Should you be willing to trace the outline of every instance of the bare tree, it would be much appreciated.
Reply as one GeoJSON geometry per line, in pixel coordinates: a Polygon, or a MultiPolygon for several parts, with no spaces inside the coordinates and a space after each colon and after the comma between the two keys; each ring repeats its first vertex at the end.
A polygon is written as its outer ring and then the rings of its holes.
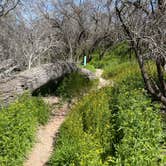
{"type": "Polygon", "coordinates": [[[38,6],[40,11],[44,17],[49,21],[53,29],[54,35],[59,36],[61,40],[57,40],[62,43],[65,56],[69,61],[76,61],[82,57],[85,53],[89,58],[93,51],[101,45],[102,50],[102,54],[104,54],[105,50],[112,45],[113,42],[116,41],[115,36],[115,31],[113,34],[114,26],[113,19],[112,19],[115,15],[113,9],[109,5],[113,2],[111,1],[102,0],[102,1],[98,0],[94,2],[88,0],[84,1],[80,1],[80,3],[73,1],[56,1],[52,0],[52,8],[51,12],[47,7],[47,1],[41,1],[38,6]],[[106,46],[103,45],[106,43],[106,46]]]}
{"type": "Polygon", "coordinates": [[[165,45],[166,41],[166,31],[164,27],[166,27],[166,5],[165,1],[161,0],[156,1],[148,0],[130,1],[116,0],[116,12],[128,40],[131,44],[136,56],[139,65],[146,88],[151,95],[158,100],[160,100],[166,106],[166,83],[164,79],[164,75],[165,71],[164,68],[166,60],[166,49],[165,45]],[[153,61],[156,66],[158,79],[157,81],[150,75],[148,70],[146,66],[148,60],[153,61]]]}
{"type": "Polygon", "coordinates": [[[16,7],[20,2],[20,0],[0,0],[0,17],[5,16],[11,11],[16,8],[16,7]]]}
{"type": "MultiPolygon", "coordinates": [[[[115,13],[112,7],[113,1],[107,0],[101,0],[93,1],[87,0],[78,2],[73,0],[69,1],[43,0],[35,0],[31,1],[22,1],[22,3],[11,15],[10,13],[5,17],[1,17],[0,48],[0,60],[12,59],[23,66],[23,69],[39,65],[43,63],[52,62],[61,59],[68,61],[80,61],[85,54],[90,59],[92,54],[96,49],[100,48],[100,59],[104,56],[105,51],[111,47],[117,40],[117,34],[115,30],[117,28],[115,24],[115,13]]],[[[2,1],[13,4],[17,4],[21,1],[2,1]]],[[[7,8],[3,8],[7,10],[7,8]]]]}

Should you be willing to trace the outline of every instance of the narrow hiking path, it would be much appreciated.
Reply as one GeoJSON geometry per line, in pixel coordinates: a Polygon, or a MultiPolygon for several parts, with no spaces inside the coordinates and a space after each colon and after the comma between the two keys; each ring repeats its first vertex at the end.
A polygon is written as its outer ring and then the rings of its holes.
{"type": "MultiPolygon", "coordinates": [[[[56,138],[56,136],[58,133],[59,129],[61,125],[64,121],[66,116],[70,109],[67,103],[65,103],[58,109],[53,109],[53,115],[47,125],[44,126],[40,126],[38,131],[37,134],[37,141],[28,157],[24,164],[24,166],[43,166],[46,164],[50,157],[54,147],[53,148],[53,144],[56,138]]],[[[113,84],[109,81],[102,78],[102,76],[103,70],[99,69],[96,69],[95,75],[99,80],[98,89],[109,85],[110,83],[111,85],[113,84]]],[[[43,99],[51,105],[57,105],[60,101],[60,99],[52,96],[53,97],[48,97],[43,99]]]]}
{"type": "Polygon", "coordinates": [[[96,69],[95,75],[99,80],[98,89],[99,89],[106,86],[110,85],[113,86],[113,82],[109,81],[111,80],[107,80],[103,78],[102,79],[103,70],[101,69],[96,69]]]}
{"type": "MultiPolygon", "coordinates": [[[[53,115],[47,125],[43,126],[40,126],[38,131],[37,134],[37,141],[32,150],[28,158],[24,164],[24,166],[41,166],[45,165],[49,158],[52,152],[53,148],[54,139],[58,133],[58,131],[65,118],[66,115],[69,109],[68,110],[68,105],[66,102],[62,107],[57,110],[58,109],[53,109],[52,113],[53,115]]],[[[49,97],[44,99],[45,100],[51,105],[55,105],[59,103],[59,98],[55,97],[49,97]]]]}

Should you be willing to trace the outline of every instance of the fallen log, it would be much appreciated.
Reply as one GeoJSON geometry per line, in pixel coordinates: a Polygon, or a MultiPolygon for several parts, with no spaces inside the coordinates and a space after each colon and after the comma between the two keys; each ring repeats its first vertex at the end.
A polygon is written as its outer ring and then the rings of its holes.
{"type": "Polygon", "coordinates": [[[0,86],[0,101],[5,104],[6,104],[14,100],[17,95],[23,94],[25,90],[30,90],[28,91],[32,92],[38,88],[39,88],[50,81],[59,79],[65,75],[75,71],[77,71],[77,67],[74,63],[62,62],[56,62],[54,63],[46,64],[39,66],[41,67],[36,67],[29,70],[27,70],[18,74],[13,78],[11,80],[5,81],[1,81],[0,86]]]}

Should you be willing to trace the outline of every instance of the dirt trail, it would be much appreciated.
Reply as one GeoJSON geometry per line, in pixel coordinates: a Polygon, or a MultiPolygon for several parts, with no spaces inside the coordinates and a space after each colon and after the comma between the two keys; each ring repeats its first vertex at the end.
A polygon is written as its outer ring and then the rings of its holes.
{"type": "MultiPolygon", "coordinates": [[[[66,104],[64,104],[60,109],[54,112],[54,114],[48,124],[44,126],[40,126],[38,131],[37,134],[37,142],[34,146],[27,160],[24,164],[24,166],[41,166],[45,165],[49,158],[52,152],[53,148],[54,139],[58,132],[58,130],[63,122],[67,113],[68,109],[68,105],[66,104]]],[[[55,97],[51,97],[44,100],[48,101],[51,104],[55,104],[59,102],[59,99],[55,97]]]]}
{"type": "MultiPolygon", "coordinates": [[[[54,110],[53,109],[54,114],[48,124],[44,126],[40,126],[38,131],[37,134],[37,142],[34,146],[30,154],[24,164],[24,166],[43,166],[46,164],[50,157],[53,150],[53,147],[54,139],[56,136],[60,127],[64,120],[66,115],[69,110],[68,105],[66,104],[64,104],[61,108],[54,112],[54,110]]],[[[101,69],[96,69],[96,73],[95,74],[98,79],[99,79],[99,83],[98,87],[99,89],[110,84],[110,81],[106,80],[101,77],[103,72],[101,69]]],[[[47,102],[51,105],[55,105],[59,103],[59,99],[56,97],[49,97],[44,99],[47,102]]]]}
{"type": "Polygon", "coordinates": [[[110,81],[103,78],[102,77],[103,70],[101,69],[96,69],[95,76],[96,74],[96,76],[99,80],[98,88],[100,89],[101,88],[109,85],[113,86],[113,82],[110,82],[110,81]]]}

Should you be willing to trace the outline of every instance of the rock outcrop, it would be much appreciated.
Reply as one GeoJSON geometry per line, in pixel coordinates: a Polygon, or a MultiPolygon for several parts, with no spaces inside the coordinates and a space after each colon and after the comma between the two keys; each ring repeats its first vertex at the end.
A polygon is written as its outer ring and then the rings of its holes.
{"type": "Polygon", "coordinates": [[[38,67],[33,68],[30,70],[28,70],[21,72],[12,78],[11,79],[3,80],[0,81],[0,102],[5,103],[5,104],[10,102],[10,101],[14,100],[17,95],[24,94],[22,93],[26,90],[30,90],[28,91],[32,92],[38,88],[49,82],[49,81],[56,80],[70,73],[78,70],[77,66],[73,63],[65,62],[54,62],[56,63],[45,64],[38,67]]]}

